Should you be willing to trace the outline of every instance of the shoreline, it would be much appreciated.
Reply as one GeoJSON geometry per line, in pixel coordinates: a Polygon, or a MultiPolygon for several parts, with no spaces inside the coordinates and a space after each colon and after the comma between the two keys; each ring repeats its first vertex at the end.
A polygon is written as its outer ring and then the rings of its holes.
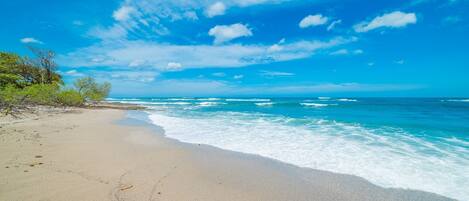
{"type": "Polygon", "coordinates": [[[78,109],[80,113],[57,114],[2,126],[0,161],[5,161],[0,170],[0,200],[39,200],[43,199],[62,200],[247,200],[452,200],[433,193],[419,191],[379,187],[357,176],[340,174],[307,168],[302,168],[276,160],[256,155],[225,150],[208,145],[199,145],[182,142],[168,137],[147,125],[125,124],[126,112],[122,110],[108,109],[78,109]]]}

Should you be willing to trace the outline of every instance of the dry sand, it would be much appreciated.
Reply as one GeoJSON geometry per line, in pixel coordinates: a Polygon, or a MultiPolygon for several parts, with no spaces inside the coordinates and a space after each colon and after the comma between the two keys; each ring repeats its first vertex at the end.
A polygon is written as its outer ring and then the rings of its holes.
{"type": "Polygon", "coordinates": [[[450,199],[430,193],[398,189],[387,189],[376,186],[358,177],[296,167],[261,157],[221,150],[210,146],[187,144],[166,138],[149,126],[115,124],[117,120],[125,118],[125,111],[112,109],[80,109],[61,113],[45,113],[21,120],[0,119],[0,200],[5,201],[50,200],[76,201],[128,200],[134,201],[149,200],[191,201],[196,200],[204,201],[211,200],[281,200],[285,201],[318,200],[376,201],[381,200],[410,200],[414,201],[445,200],[450,199]]]}

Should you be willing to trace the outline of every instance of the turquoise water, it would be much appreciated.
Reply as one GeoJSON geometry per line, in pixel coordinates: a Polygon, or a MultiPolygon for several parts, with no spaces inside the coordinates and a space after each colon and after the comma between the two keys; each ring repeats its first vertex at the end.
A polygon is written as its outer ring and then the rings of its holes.
{"type": "Polygon", "coordinates": [[[161,126],[168,137],[191,143],[209,144],[220,148],[264,156],[300,166],[360,176],[380,186],[418,189],[441,194],[461,200],[469,200],[469,144],[469,99],[433,98],[339,98],[315,97],[313,98],[174,98],[112,99],[108,101],[136,103],[149,106],[148,117],[152,123],[161,126]]]}

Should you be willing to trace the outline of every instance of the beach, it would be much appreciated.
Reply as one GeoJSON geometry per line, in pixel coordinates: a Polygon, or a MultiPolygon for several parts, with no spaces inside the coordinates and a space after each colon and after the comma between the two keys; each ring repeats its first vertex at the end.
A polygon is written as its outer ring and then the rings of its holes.
{"type": "Polygon", "coordinates": [[[228,151],[206,145],[184,143],[165,137],[162,129],[139,123],[131,123],[125,121],[127,111],[116,109],[70,109],[62,112],[44,112],[33,117],[16,120],[4,118],[0,119],[0,200],[10,201],[23,200],[182,200],[326,200],[370,201],[389,200],[410,200],[414,201],[447,200],[451,199],[432,193],[420,191],[379,187],[357,176],[334,173],[306,168],[302,168],[259,156],[228,151]]]}

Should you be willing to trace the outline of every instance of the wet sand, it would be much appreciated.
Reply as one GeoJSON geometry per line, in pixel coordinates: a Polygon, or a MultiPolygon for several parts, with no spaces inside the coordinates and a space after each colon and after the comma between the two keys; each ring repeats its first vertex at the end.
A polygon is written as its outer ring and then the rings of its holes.
{"type": "Polygon", "coordinates": [[[31,117],[16,120],[0,117],[0,200],[10,201],[43,200],[65,200],[69,201],[100,200],[179,200],[183,201],[202,200],[269,200],[298,201],[302,200],[347,201],[411,200],[416,201],[446,200],[450,199],[431,193],[410,190],[381,188],[359,177],[303,168],[256,156],[223,150],[209,146],[182,143],[165,137],[160,131],[149,126],[115,123],[125,117],[126,111],[113,109],[76,109],[65,112],[45,112],[31,117]]]}

